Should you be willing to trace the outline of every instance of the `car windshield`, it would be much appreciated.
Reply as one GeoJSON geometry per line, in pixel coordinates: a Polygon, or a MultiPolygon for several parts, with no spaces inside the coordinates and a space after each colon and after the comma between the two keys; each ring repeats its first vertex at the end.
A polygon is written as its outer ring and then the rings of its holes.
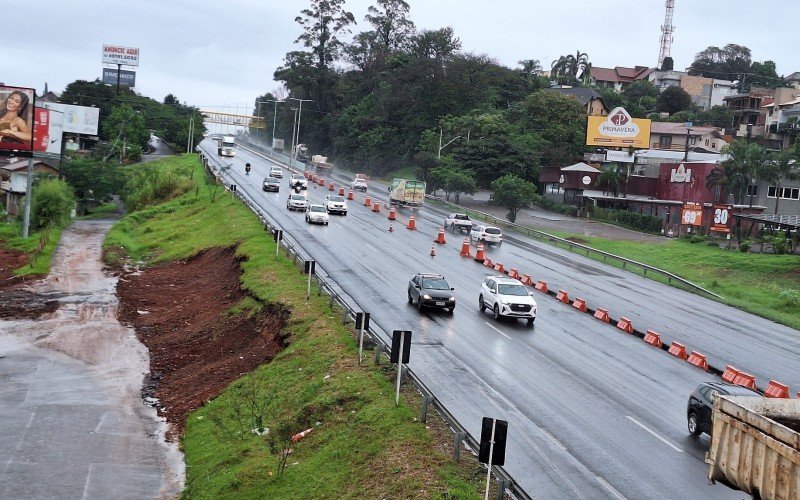
{"type": "Polygon", "coordinates": [[[292,176],[292,180],[293,179],[301,180],[305,178],[302,175],[298,174],[293,174],[292,176]]]}
{"type": "Polygon", "coordinates": [[[356,179],[355,182],[357,184],[366,184],[366,180],[362,179],[356,179]]]}
{"type": "Polygon", "coordinates": [[[467,215],[463,214],[456,214],[454,218],[460,220],[470,220],[470,219],[467,215]]]}
{"type": "Polygon", "coordinates": [[[326,211],[324,207],[319,205],[314,205],[310,206],[310,211],[315,212],[324,212],[326,211]]]}
{"type": "Polygon", "coordinates": [[[331,196],[329,199],[329,201],[336,202],[344,202],[344,198],[340,196],[331,196]]]}
{"type": "Polygon", "coordinates": [[[497,228],[489,227],[490,228],[486,228],[485,231],[488,234],[493,234],[497,235],[501,234],[501,230],[497,228]]]}
{"type": "Polygon", "coordinates": [[[502,295],[521,296],[525,296],[529,295],[527,290],[524,286],[520,285],[512,284],[498,284],[498,293],[502,295]]]}
{"type": "Polygon", "coordinates": [[[272,177],[269,177],[265,179],[265,181],[273,183],[279,182],[280,181],[276,178],[272,177]]]}
{"type": "Polygon", "coordinates": [[[281,170],[281,168],[279,167],[271,167],[271,171],[276,172],[280,172],[281,170]]]}
{"type": "Polygon", "coordinates": [[[297,201],[305,201],[305,197],[303,195],[299,194],[293,194],[292,196],[291,194],[291,199],[297,201]]]}
{"type": "Polygon", "coordinates": [[[422,288],[426,289],[437,290],[448,290],[451,288],[444,278],[424,278],[422,281],[422,288]]]}

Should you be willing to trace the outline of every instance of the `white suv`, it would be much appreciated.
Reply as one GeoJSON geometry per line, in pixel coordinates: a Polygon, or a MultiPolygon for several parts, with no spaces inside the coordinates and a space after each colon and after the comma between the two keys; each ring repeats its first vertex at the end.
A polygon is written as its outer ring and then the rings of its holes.
{"type": "Polygon", "coordinates": [[[317,204],[310,204],[306,212],[305,219],[307,223],[318,223],[326,225],[330,224],[329,223],[329,216],[324,206],[317,204]]]}
{"type": "Polygon", "coordinates": [[[308,205],[307,198],[302,194],[298,194],[294,193],[290,194],[287,200],[287,207],[290,211],[295,210],[301,211],[305,211],[308,205]]]}
{"type": "Polygon", "coordinates": [[[472,241],[480,243],[485,243],[501,245],[503,240],[502,231],[500,228],[482,225],[476,225],[472,227],[470,234],[472,241]]]}
{"type": "Polygon", "coordinates": [[[306,178],[301,174],[292,174],[289,182],[290,188],[294,189],[296,186],[300,186],[301,189],[307,189],[308,187],[306,178]]]}
{"type": "Polygon", "coordinates": [[[342,215],[346,215],[348,208],[345,198],[343,196],[335,195],[327,195],[325,199],[324,205],[328,213],[338,213],[342,215]]]}
{"type": "Polygon", "coordinates": [[[366,192],[368,187],[367,180],[364,178],[356,177],[350,184],[351,188],[355,191],[359,191],[366,192]]]}
{"type": "Polygon", "coordinates": [[[277,166],[273,166],[270,168],[269,175],[270,177],[281,178],[283,177],[283,171],[281,167],[277,166]]]}
{"type": "Polygon", "coordinates": [[[504,276],[487,276],[481,287],[481,293],[479,297],[479,308],[482,313],[488,307],[496,320],[502,317],[521,318],[526,319],[529,326],[533,326],[537,313],[537,304],[528,290],[522,283],[515,279],[504,276]]]}

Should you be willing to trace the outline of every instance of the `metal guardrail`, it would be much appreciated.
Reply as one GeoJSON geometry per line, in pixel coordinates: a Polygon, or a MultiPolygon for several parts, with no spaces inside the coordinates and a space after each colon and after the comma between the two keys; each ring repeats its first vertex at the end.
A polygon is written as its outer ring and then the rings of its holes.
{"type": "Polygon", "coordinates": [[[724,301],[723,297],[692,282],[674,274],[656,267],[581,244],[538,230],[502,219],[487,213],[455,204],[443,198],[432,195],[426,195],[426,198],[445,204],[450,208],[460,212],[477,214],[483,219],[504,227],[512,228],[516,232],[522,233],[549,243],[561,243],[571,251],[576,248],[585,252],[587,256],[593,254],[602,257],[605,263],[610,259],[620,262],[623,269],[627,269],[627,266],[631,266],[641,268],[644,276],[647,276],[648,271],[667,278],[668,283],[677,282],[689,288],[709,295],[724,301]]]}
{"type": "MultiPolygon", "coordinates": [[[[462,442],[474,455],[479,448],[479,443],[449,411],[445,406],[410,368],[403,366],[403,376],[412,382],[422,397],[421,422],[425,422],[429,406],[433,406],[454,432],[455,444],[454,458],[458,460],[462,442]]],[[[351,296],[345,292],[321,266],[317,264],[314,279],[317,285],[317,295],[325,294],[330,297],[329,307],[338,307],[342,312],[341,320],[344,325],[355,321],[357,312],[364,311],[351,296]]],[[[503,467],[492,466],[492,471],[497,481],[497,499],[503,499],[507,491],[513,498],[528,500],[532,499],[520,486],[503,467]]],[[[375,321],[371,321],[370,326],[366,332],[375,344],[375,363],[379,365],[381,354],[390,352],[390,337],[387,331],[380,327],[375,321]]],[[[295,239],[284,230],[282,241],[277,244],[282,245],[285,254],[302,271],[303,262],[311,257],[295,239]]],[[[257,216],[267,230],[281,229],[277,222],[264,212],[245,191],[238,189],[232,193],[249,207],[257,216]]],[[[214,159],[215,166],[211,163],[209,153],[198,146],[201,160],[208,173],[214,176],[219,182],[231,166],[214,159]]]]}

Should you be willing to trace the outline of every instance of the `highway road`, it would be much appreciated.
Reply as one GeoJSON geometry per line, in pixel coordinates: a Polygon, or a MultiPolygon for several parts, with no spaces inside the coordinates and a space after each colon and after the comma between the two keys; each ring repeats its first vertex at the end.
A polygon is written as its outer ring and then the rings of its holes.
{"type": "MultiPolygon", "coordinates": [[[[698,382],[712,378],[702,371],[543,294],[536,293],[540,313],[534,328],[512,321],[497,322],[477,308],[480,283],[489,270],[459,255],[462,238],[448,233],[448,244],[437,247],[437,257],[427,255],[445,212],[428,206],[419,211],[419,231],[409,231],[399,224],[391,234],[386,214],[374,214],[360,203],[351,201],[348,216],[331,216],[330,226],[308,226],[302,214],[289,212],[284,206],[290,190],[286,179],[280,193],[263,193],[259,186],[272,162],[241,147],[234,158],[219,163],[234,163],[227,175],[303,247],[384,330],[408,329],[414,332],[410,367],[473,435],[479,436],[481,417],[489,416],[510,421],[506,468],[532,496],[568,498],[661,498],[670,497],[743,498],[723,485],[708,486],[702,457],[708,446],[708,437],[692,438],[686,430],[685,411],[688,395],[698,382]],[[405,302],[408,278],[419,271],[443,273],[456,289],[457,307],[453,315],[430,311],[421,313],[405,302]],[[251,162],[254,172],[245,177],[243,164],[251,162]]],[[[713,362],[727,362],[756,373],[764,383],[763,373],[796,386],[798,374],[789,368],[798,351],[796,331],[777,328],[770,322],[514,234],[500,248],[489,249],[489,258],[520,270],[588,300],[591,307],[607,306],[614,316],[629,316],[639,329],[654,328],[708,354],[713,362]]],[[[309,199],[321,203],[328,189],[309,188],[309,199]]],[[[218,160],[214,145],[209,140],[202,144],[212,161],[218,160]]],[[[373,190],[370,194],[386,200],[386,192],[373,190]]]]}

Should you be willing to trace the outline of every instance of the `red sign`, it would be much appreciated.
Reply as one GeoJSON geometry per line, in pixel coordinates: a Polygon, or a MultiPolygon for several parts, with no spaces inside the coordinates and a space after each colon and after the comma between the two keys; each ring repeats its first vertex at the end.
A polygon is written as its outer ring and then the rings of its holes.
{"type": "Polygon", "coordinates": [[[43,108],[35,108],[34,119],[34,150],[38,152],[45,152],[49,146],[50,110],[43,108]]]}
{"type": "Polygon", "coordinates": [[[731,233],[732,218],[732,205],[714,205],[712,216],[711,231],[726,233],[731,233]]]}
{"type": "Polygon", "coordinates": [[[34,142],[33,120],[35,103],[35,90],[27,88],[0,86],[0,151],[14,151],[17,156],[31,156],[34,142]]]}
{"type": "Polygon", "coordinates": [[[695,226],[702,226],[702,217],[703,211],[702,204],[695,202],[685,202],[682,209],[681,216],[681,224],[695,226]]]}

